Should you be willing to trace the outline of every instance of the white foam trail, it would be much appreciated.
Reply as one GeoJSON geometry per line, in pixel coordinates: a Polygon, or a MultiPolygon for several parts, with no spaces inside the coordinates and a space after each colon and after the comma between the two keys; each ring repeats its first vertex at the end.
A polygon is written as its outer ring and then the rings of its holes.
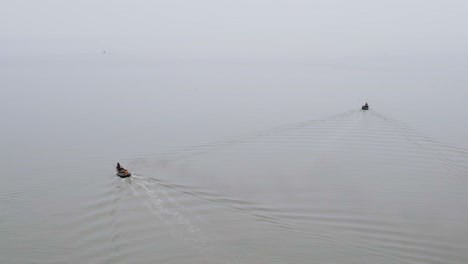
{"type": "MultiPolygon", "coordinates": [[[[172,198],[168,192],[162,188],[160,184],[151,182],[145,178],[134,174],[133,180],[130,186],[134,195],[142,202],[152,215],[156,216],[160,219],[174,231],[173,235],[181,237],[184,242],[192,247],[196,248],[208,263],[231,263],[230,261],[220,257],[216,257],[216,251],[213,245],[209,242],[211,238],[196,220],[193,220],[193,212],[179,202],[172,198]],[[154,188],[157,186],[161,188],[154,188]]],[[[204,224],[209,224],[206,220],[198,216],[194,217],[201,220],[204,224]]]]}

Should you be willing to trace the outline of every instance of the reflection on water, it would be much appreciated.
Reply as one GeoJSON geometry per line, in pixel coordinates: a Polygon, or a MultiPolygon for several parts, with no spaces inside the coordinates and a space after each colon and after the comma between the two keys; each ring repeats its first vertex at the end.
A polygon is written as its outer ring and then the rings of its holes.
{"type": "Polygon", "coordinates": [[[20,175],[0,195],[2,238],[0,242],[1,263],[27,263],[34,259],[38,263],[323,263],[467,263],[468,226],[464,220],[468,217],[466,197],[468,193],[468,150],[442,143],[421,134],[395,119],[372,109],[368,111],[353,110],[325,118],[277,127],[220,141],[158,153],[149,151],[128,158],[126,165],[134,171],[131,178],[121,179],[101,167],[102,159],[111,162],[116,157],[104,157],[99,161],[89,162],[79,160],[69,166],[51,166],[37,175],[20,175]],[[83,168],[89,175],[82,178],[76,167],[83,168]]]}

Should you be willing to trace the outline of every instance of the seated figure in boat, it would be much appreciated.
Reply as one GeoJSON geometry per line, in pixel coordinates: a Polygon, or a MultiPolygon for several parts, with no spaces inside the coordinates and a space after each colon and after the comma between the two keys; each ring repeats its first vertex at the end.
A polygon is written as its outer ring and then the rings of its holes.
{"type": "Polygon", "coordinates": [[[116,167],[119,172],[122,172],[126,170],[121,166],[119,162],[118,162],[116,167]]]}
{"type": "Polygon", "coordinates": [[[122,178],[130,177],[131,175],[131,173],[120,165],[120,163],[117,163],[116,167],[117,173],[118,176],[122,178]]]}

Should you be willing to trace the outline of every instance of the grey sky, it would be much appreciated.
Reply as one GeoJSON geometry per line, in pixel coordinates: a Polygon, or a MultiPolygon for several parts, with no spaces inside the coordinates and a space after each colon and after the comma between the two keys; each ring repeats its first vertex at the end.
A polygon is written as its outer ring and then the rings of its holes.
{"type": "Polygon", "coordinates": [[[164,1],[78,0],[56,1],[3,1],[0,12],[3,22],[0,26],[3,49],[2,53],[60,51],[91,51],[97,49],[132,53],[138,51],[171,57],[279,57],[292,58],[315,57],[370,56],[466,55],[468,43],[467,19],[468,5],[465,1],[405,1],[401,0],[383,1],[346,1],[342,0],[320,1],[294,0],[290,1],[238,0],[164,1]]]}

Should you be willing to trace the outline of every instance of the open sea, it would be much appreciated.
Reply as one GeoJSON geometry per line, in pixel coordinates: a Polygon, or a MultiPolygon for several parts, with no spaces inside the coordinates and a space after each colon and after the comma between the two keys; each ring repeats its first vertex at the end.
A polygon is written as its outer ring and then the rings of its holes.
{"type": "Polygon", "coordinates": [[[2,103],[0,107],[0,159],[3,181],[0,185],[0,263],[133,263],[166,263],[171,264],[240,263],[407,264],[421,263],[467,264],[468,260],[468,127],[466,121],[466,90],[450,89],[450,75],[438,74],[437,70],[418,66],[403,68],[361,63],[357,69],[337,61],[327,65],[320,61],[176,60],[134,57],[108,52],[78,56],[6,57],[1,64],[2,103]],[[132,172],[133,176],[124,180],[116,176],[114,166],[118,161],[132,172]],[[359,108],[367,101],[371,107],[368,112],[359,108]]]}

